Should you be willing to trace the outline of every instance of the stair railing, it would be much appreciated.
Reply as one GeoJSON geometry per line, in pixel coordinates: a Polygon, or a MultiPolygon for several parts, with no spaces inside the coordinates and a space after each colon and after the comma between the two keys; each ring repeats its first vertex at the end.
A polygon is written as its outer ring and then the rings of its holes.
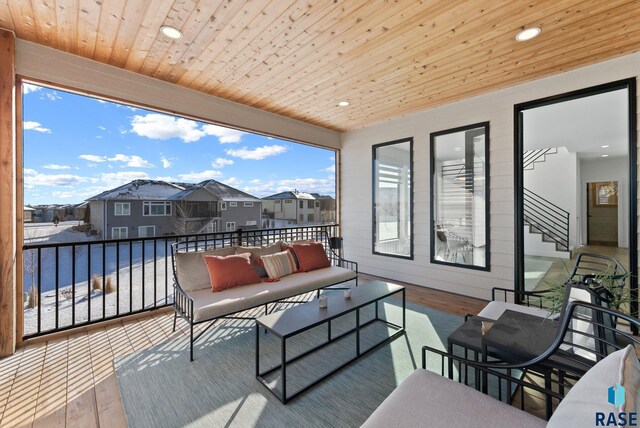
{"type": "Polygon", "coordinates": [[[524,187],[524,217],[525,223],[543,235],[555,242],[557,251],[569,251],[569,239],[570,213],[537,194],[524,187]]]}
{"type": "Polygon", "coordinates": [[[535,162],[543,162],[546,158],[547,154],[557,154],[557,148],[553,148],[549,148],[533,150],[530,150],[523,153],[523,169],[527,169],[530,165],[532,170],[533,169],[535,162]]]}

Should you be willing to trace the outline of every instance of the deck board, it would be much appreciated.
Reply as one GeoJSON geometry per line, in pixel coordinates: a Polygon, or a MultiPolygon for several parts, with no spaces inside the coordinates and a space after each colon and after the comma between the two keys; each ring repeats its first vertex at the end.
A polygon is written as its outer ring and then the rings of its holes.
{"type": "MultiPolygon", "coordinates": [[[[178,320],[177,329],[173,333],[173,311],[153,311],[148,316],[124,320],[105,326],[98,326],[49,339],[41,339],[30,342],[11,356],[0,360],[0,426],[71,427],[126,427],[127,423],[121,400],[113,366],[113,359],[144,349],[172,338],[184,337],[189,334],[188,326],[182,320],[178,320]]],[[[408,284],[401,284],[407,286],[407,301],[458,315],[478,312],[486,305],[485,301],[408,284]]],[[[376,277],[361,275],[362,281],[381,279],[376,277]]],[[[205,327],[201,325],[194,329],[196,333],[205,327]]]]}

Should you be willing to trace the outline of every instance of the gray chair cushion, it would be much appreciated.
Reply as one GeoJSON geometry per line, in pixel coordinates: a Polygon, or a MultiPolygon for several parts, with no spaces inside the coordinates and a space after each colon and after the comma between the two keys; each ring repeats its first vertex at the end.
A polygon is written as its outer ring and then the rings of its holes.
{"type": "Polygon", "coordinates": [[[514,428],[538,428],[546,426],[546,421],[506,404],[469,387],[425,370],[417,369],[402,384],[395,389],[363,424],[365,428],[411,427],[439,427],[514,428]]]}

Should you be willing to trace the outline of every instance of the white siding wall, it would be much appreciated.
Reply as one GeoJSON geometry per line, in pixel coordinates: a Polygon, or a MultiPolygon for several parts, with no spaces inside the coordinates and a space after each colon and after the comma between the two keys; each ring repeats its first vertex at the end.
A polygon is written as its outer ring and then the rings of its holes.
{"type": "Polygon", "coordinates": [[[416,284],[486,299],[490,298],[490,289],[495,286],[512,288],[514,275],[514,186],[513,181],[514,105],[520,103],[639,75],[640,69],[640,54],[635,54],[562,74],[465,100],[343,134],[341,158],[341,225],[346,257],[359,262],[360,271],[416,284]],[[430,205],[429,184],[429,133],[490,120],[490,174],[491,270],[488,272],[431,264],[429,260],[429,209],[430,205]],[[372,254],[372,223],[371,208],[372,198],[371,145],[399,139],[414,136],[414,260],[405,260],[372,254]]]}

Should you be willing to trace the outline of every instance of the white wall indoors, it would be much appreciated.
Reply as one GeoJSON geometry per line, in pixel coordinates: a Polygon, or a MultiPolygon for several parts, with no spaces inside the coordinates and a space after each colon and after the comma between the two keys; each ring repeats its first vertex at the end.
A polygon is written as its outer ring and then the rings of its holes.
{"type": "MultiPolygon", "coordinates": [[[[620,58],[454,103],[342,134],[341,169],[341,197],[342,215],[341,222],[345,256],[358,262],[360,271],[388,278],[477,297],[489,299],[491,287],[513,288],[514,274],[514,181],[513,177],[514,105],[520,103],[631,77],[637,77],[640,69],[640,53],[620,58]],[[479,271],[430,263],[429,246],[430,242],[429,133],[477,123],[490,120],[490,258],[490,272],[479,271]],[[406,260],[372,254],[371,230],[372,226],[371,145],[408,137],[414,137],[414,260],[406,260]]],[[[354,100],[349,108],[360,108],[354,100]]]]}
{"type": "MultiPolygon", "coordinates": [[[[587,207],[587,183],[591,182],[618,181],[618,246],[624,248],[629,246],[628,238],[629,234],[629,201],[628,158],[624,157],[607,157],[609,158],[582,159],[580,163],[580,180],[581,184],[580,199],[580,204],[583,218],[586,219],[587,207]]],[[[587,225],[586,220],[582,226],[581,235],[581,241],[582,245],[586,245],[587,241],[587,225]]]]}
{"type": "MultiPolygon", "coordinates": [[[[576,177],[578,177],[578,158],[576,152],[569,152],[565,147],[558,147],[556,154],[547,154],[544,161],[536,162],[533,169],[524,171],[524,187],[569,213],[569,248],[575,247],[579,241],[578,191],[576,177]]],[[[555,253],[555,244],[542,242],[539,234],[525,234],[525,254],[529,255],[554,257],[563,255],[555,253]]],[[[526,148],[526,134],[525,136],[525,150],[526,148]]],[[[565,253],[566,259],[569,253],[565,253]]]]}

